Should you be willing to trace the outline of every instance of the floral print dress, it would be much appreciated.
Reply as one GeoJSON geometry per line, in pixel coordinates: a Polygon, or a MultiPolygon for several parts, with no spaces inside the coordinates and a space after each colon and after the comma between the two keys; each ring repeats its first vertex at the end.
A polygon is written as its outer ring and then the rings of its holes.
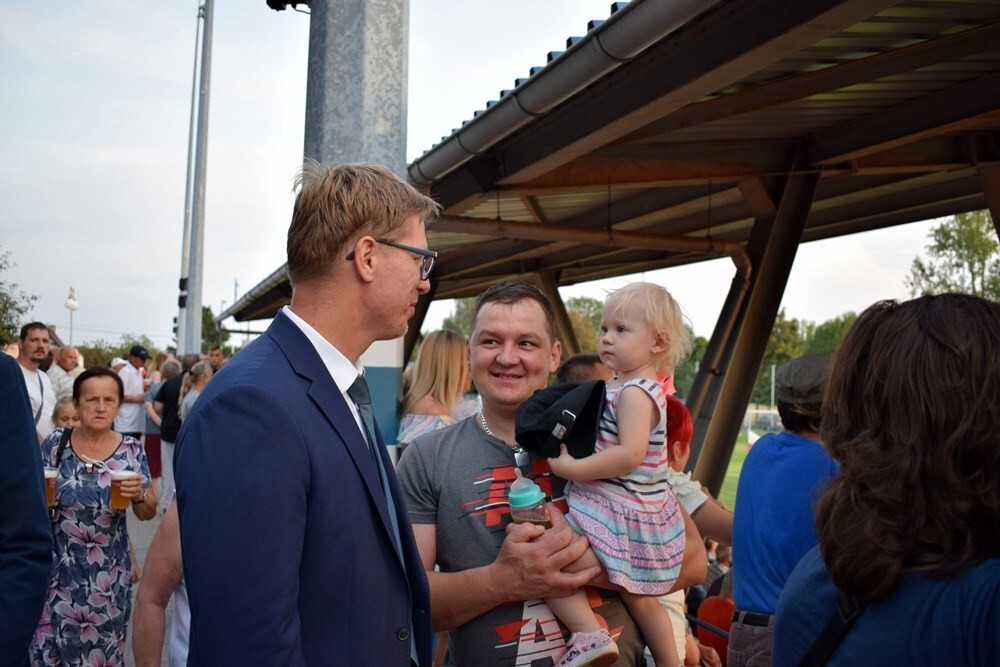
{"type": "Polygon", "coordinates": [[[52,525],[54,542],[52,575],[43,612],[31,646],[31,658],[33,666],[84,665],[95,667],[123,667],[127,625],[131,614],[131,563],[125,511],[110,509],[110,470],[126,469],[140,471],[145,488],[151,484],[148,466],[140,441],[124,436],[116,451],[104,461],[81,460],[67,443],[59,462],[54,459],[64,429],[56,429],[41,445],[43,464],[58,468],[57,501],[52,525]]]}

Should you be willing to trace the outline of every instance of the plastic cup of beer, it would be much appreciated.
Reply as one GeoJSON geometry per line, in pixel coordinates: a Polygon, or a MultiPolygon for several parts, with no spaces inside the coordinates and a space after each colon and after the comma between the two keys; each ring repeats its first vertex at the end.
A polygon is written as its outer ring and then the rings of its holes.
{"type": "Polygon", "coordinates": [[[58,469],[50,467],[45,467],[44,472],[46,496],[47,505],[53,508],[56,504],[56,492],[58,476],[58,469]]]}
{"type": "Polygon", "coordinates": [[[131,499],[122,495],[121,487],[124,480],[135,478],[140,476],[135,472],[130,470],[110,470],[111,484],[111,494],[110,505],[112,509],[119,510],[124,510],[129,507],[131,499]]]}

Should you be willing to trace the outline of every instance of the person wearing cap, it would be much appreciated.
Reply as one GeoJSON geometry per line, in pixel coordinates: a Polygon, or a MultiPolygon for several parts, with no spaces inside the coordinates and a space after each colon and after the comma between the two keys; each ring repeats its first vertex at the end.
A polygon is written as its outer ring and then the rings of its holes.
{"type": "Polygon", "coordinates": [[[146,362],[150,357],[148,352],[142,345],[135,345],[130,349],[128,362],[117,371],[122,381],[124,389],[124,397],[114,423],[114,429],[123,435],[132,437],[141,441],[145,426],[145,415],[143,406],[145,399],[145,389],[143,379],[143,372],[146,362]]]}
{"type": "Polygon", "coordinates": [[[799,560],[817,544],[813,507],[825,486],[839,469],[822,444],[819,435],[820,414],[831,361],[826,355],[809,355],[788,362],[779,367],[775,376],[777,407],[784,428],[783,432],[761,436],[747,455],[740,474],[736,496],[732,546],[733,598],[737,609],[730,632],[728,664],[734,667],[770,664],[774,615],[782,588],[799,560]]]}

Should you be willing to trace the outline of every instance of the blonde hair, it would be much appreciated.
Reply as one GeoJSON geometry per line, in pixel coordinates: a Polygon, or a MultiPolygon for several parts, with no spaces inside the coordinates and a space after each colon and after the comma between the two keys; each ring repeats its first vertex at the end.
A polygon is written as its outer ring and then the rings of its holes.
{"type": "Polygon", "coordinates": [[[311,159],[306,159],[295,183],[297,194],[287,238],[287,271],[292,284],[325,275],[337,259],[343,260],[347,243],[358,234],[369,234],[378,239],[394,240],[402,234],[406,222],[414,213],[427,222],[437,215],[439,205],[399,178],[384,166],[372,164],[350,164],[322,165],[311,159]]]}
{"type": "Polygon", "coordinates": [[[57,416],[59,414],[61,409],[66,406],[70,406],[72,408],[74,416],[78,416],[77,409],[72,397],[66,397],[58,400],[54,406],[51,418],[54,424],[57,416]]]}
{"type": "Polygon", "coordinates": [[[657,334],[665,335],[667,344],[662,353],[656,355],[656,370],[671,372],[690,354],[692,347],[691,337],[688,329],[685,325],[685,318],[679,305],[664,287],[646,282],[629,283],[621,288],[610,293],[606,298],[605,307],[612,313],[620,315],[635,301],[641,305],[646,324],[657,334]]]}
{"type": "Polygon", "coordinates": [[[453,413],[457,403],[469,386],[470,374],[465,355],[466,343],[463,337],[451,331],[441,330],[427,334],[421,346],[419,355],[412,372],[412,380],[404,401],[403,414],[408,413],[410,408],[417,400],[429,395],[449,411],[453,413]]]}
{"type": "Polygon", "coordinates": [[[150,373],[157,371],[162,371],[164,363],[168,360],[168,354],[161,352],[156,355],[149,369],[150,373]]]}
{"type": "Polygon", "coordinates": [[[182,402],[188,392],[192,389],[194,385],[202,376],[207,375],[211,376],[213,371],[209,363],[199,361],[185,374],[183,380],[179,398],[182,402]]]}

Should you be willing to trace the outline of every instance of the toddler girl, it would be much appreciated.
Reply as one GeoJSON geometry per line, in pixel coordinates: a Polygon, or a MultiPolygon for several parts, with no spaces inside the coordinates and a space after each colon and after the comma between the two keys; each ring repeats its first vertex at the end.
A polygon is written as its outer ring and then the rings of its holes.
{"type": "Polygon", "coordinates": [[[55,428],[76,427],[80,425],[79,417],[74,404],[72,398],[63,398],[58,401],[54,407],[52,417],[52,421],[55,428]]]}
{"type": "MultiPolygon", "coordinates": [[[[563,445],[560,457],[548,459],[553,473],[567,480],[568,520],[581,532],[587,535],[591,546],[605,568],[610,582],[623,588],[622,598],[648,643],[657,667],[675,667],[679,664],[670,619],[654,596],[668,593],[677,579],[685,547],[684,522],[667,482],[668,460],[665,450],[665,394],[657,376],[657,370],[670,370],[690,352],[690,337],[683,325],[681,310],[666,289],[650,283],[632,283],[610,294],[605,303],[600,331],[599,350],[601,361],[617,374],[607,386],[607,395],[594,455],[575,460],[563,445]]],[[[573,632],[567,652],[556,666],[609,665],[617,658],[618,650],[606,629],[601,628],[582,590],[569,597],[546,600],[555,615],[573,632]]]]}

